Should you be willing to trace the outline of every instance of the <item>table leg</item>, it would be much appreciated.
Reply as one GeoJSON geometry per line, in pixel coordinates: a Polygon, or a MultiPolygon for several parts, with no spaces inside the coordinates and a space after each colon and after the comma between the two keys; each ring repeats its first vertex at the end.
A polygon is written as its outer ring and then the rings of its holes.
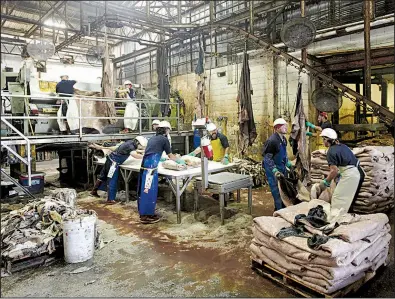
{"type": "Polygon", "coordinates": [[[219,195],[220,207],[221,225],[224,225],[224,214],[225,210],[224,212],[225,200],[225,195],[224,193],[220,193],[219,195]]]}
{"type": "Polygon", "coordinates": [[[133,171],[129,171],[128,173],[128,170],[120,168],[120,172],[124,180],[125,186],[125,191],[126,203],[129,203],[129,183],[132,172],[133,171]]]}
{"type": "Polygon", "coordinates": [[[196,183],[195,182],[194,189],[194,217],[196,221],[197,219],[197,217],[199,208],[198,203],[199,205],[198,200],[198,188],[196,183]]]}
{"type": "Polygon", "coordinates": [[[176,193],[176,203],[177,219],[177,223],[180,224],[181,222],[181,215],[180,196],[181,198],[180,190],[179,181],[176,177],[175,182],[176,180],[176,187],[175,185],[176,193]]]}
{"type": "Polygon", "coordinates": [[[249,186],[248,189],[248,211],[251,216],[252,213],[252,186],[249,186]]]}
{"type": "Polygon", "coordinates": [[[240,196],[241,192],[240,191],[242,190],[238,189],[237,192],[237,203],[240,203],[241,195],[240,196]]]}

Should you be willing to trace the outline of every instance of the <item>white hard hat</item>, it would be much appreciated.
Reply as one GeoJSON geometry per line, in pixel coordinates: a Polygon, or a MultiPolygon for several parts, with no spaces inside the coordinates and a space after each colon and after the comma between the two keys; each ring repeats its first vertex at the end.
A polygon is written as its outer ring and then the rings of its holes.
{"type": "Polygon", "coordinates": [[[124,81],[124,85],[128,85],[133,83],[129,80],[125,80],[127,81],[124,81]]]}
{"type": "Polygon", "coordinates": [[[336,131],[330,128],[327,128],[323,129],[320,135],[322,137],[326,137],[330,139],[335,140],[338,138],[336,131]]]}
{"type": "Polygon", "coordinates": [[[141,146],[146,147],[148,142],[147,138],[146,138],[143,136],[137,136],[135,139],[139,142],[141,146]]]}
{"type": "Polygon", "coordinates": [[[169,122],[167,121],[162,121],[159,123],[159,127],[165,128],[169,128],[171,131],[171,126],[169,122]]]}
{"type": "Polygon", "coordinates": [[[207,131],[211,132],[217,129],[216,125],[213,123],[208,123],[206,126],[207,131]]]}
{"type": "Polygon", "coordinates": [[[160,121],[156,119],[154,121],[153,119],[152,125],[159,125],[160,123],[160,121]]]}
{"type": "Polygon", "coordinates": [[[282,118],[280,118],[276,119],[273,123],[273,127],[277,126],[278,125],[282,125],[287,124],[286,120],[282,118]]]}

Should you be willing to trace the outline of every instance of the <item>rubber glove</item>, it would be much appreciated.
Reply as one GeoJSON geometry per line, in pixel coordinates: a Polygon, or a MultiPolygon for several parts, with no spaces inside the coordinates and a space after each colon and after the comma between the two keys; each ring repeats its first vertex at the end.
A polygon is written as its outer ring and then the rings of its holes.
{"type": "Polygon", "coordinates": [[[166,161],[166,158],[162,158],[161,157],[160,162],[162,162],[166,161]]]}
{"type": "Polygon", "coordinates": [[[306,132],[306,136],[310,136],[309,137],[313,136],[313,133],[311,132],[306,132]]]}
{"type": "Polygon", "coordinates": [[[176,160],[176,163],[182,165],[186,165],[185,161],[183,159],[179,158],[176,160]]]}
{"type": "Polygon", "coordinates": [[[322,191],[323,191],[328,187],[330,187],[330,184],[325,178],[320,184],[319,186],[321,190],[322,191]]]}
{"type": "Polygon", "coordinates": [[[311,127],[309,128],[315,129],[315,125],[310,122],[306,121],[305,123],[306,127],[311,127]]]}
{"type": "Polygon", "coordinates": [[[223,159],[222,162],[222,164],[227,165],[229,164],[229,158],[227,154],[226,154],[223,159]]]}
{"type": "Polygon", "coordinates": [[[286,164],[286,167],[290,169],[293,167],[292,163],[288,160],[286,164]]]}
{"type": "Polygon", "coordinates": [[[276,178],[278,178],[283,175],[277,168],[274,168],[273,171],[272,171],[276,178]]]}
{"type": "Polygon", "coordinates": [[[190,156],[195,157],[196,156],[195,152],[192,152],[187,155],[190,156]]]}

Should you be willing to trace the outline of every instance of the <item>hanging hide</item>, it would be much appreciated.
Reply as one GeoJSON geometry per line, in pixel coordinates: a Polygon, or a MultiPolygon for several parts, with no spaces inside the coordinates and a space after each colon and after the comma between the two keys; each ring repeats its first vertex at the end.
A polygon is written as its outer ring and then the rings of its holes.
{"type": "Polygon", "coordinates": [[[251,97],[251,89],[250,70],[248,61],[248,57],[247,53],[244,53],[242,71],[241,70],[240,83],[239,90],[237,100],[239,104],[239,149],[243,155],[246,151],[248,146],[251,146],[254,142],[257,136],[257,134],[253,115],[253,111],[251,97]]]}
{"type": "MultiPolygon", "coordinates": [[[[158,86],[158,98],[166,103],[169,103],[170,93],[170,84],[168,74],[168,49],[165,47],[159,47],[157,50],[157,64],[158,86]]],[[[169,110],[169,105],[167,104],[165,105],[161,105],[161,110],[162,116],[168,116],[169,110]]]]}
{"type": "MultiPolygon", "coordinates": [[[[108,43],[106,42],[104,58],[102,60],[102,96],[109,98],[114,98],[113,70],[113,63],[109,58],[109,54],[108,43]]],[[[106,102],[102,101],[104,102],[99,102],[96,104],[101,106],[97,109],[100,113],[104,112],[103,114],[99,114],[100,116],[111,117],[116,117],[116,113],[115,106],[114,102],[106,102]]],[[[115,119],[103,119],[99,121],[103,126],[103,127],[109,124],[114,124],[118,121],[115,119]]],[[[105,34],[105,41],[107,41],[107,37],[105,34]]]]}
{"type": "Polygon", "coordinates": [[[297,144],[296,162],[296,167],[298,170],[301,180],[305,186],[310,180],[309,175],[310,169],[308,157],[306,153],[307,149],[306,136],[306,128],[305,124],[306,118],[304,112],[303,102],[302,97],[302,84],[300,81],[298,85],[297,98],[297,105],[295,110],[295,114],[294,118],[292,122],[292,128],[290,138],[293,150],[294,150],[295,144],[297,144]]]}
{"type": "Polygon", "coordinates": [[[196,68],[195,67],[195,72],[197,79],[196,93],[197,97],[196,96],[197,101],[195,103],[195,113],[198,119],[204,117],[205,97],[205,91],[204,62],[205,62],[204,55],[204,51],[202,46],[200,46],[199,49],[199,56],[196,68]]]}

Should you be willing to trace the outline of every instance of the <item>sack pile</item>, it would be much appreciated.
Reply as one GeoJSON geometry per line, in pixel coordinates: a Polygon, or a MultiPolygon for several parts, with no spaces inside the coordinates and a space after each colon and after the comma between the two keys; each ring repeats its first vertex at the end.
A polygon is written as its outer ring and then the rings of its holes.
{"type": "Polygon", "coordinates": [[[388,216],[382,213],[366,215],[347,214],[331,219],[330,212],[330,204],[316,199],[309,202],[305,202],[276,211],[273,217],[266,216],[254,218],[253,231],[254,238],[250,246],[252,260],[261,264],[264,263],[304,284],[319,292],[330,294],[363,278],[368,279],[374,276],[374,271],[382,265],[386,266],[391,236],[388,216]]]}
{"type": "MultiPolygon", "coordinates": [[[[360,213],[375,213],[388,211],[394,207],[394,147],[381,146],[383,147],[366,146],[366,147],[356,148],[352,149],[365,173],[365,179],[359,194],[352,206],[352,211],[360,213]]],[[[329,172],[329,168],[326,157],[327,150],[317,150],[312,153],[311,166],[311,179],[313,183],[319,183],[326,177],[329,172]]]]}
{"type": "MultiPolygon", "coordinates": [[[[23,259],[36,257],[45,254],[51,254],[59,248],[63,247],[63,236],[62,223],[64,219],[79,215],[96,213],[94,211],[86,210],[74,209],[74,205],[76,194],[75,190],[71,189],[60,189],[59,192],[53,192],[52,196],[47,196],[40,200],[31,202],[20,209],[12,211],[1,219],[1,252],[2,268],[9,261],[17,261],[23,259]]],[[[99,234],[97,230],[96,233],[95,245],[97,246],[99,242],[99,234]]]]}
{"type": "Polygon", "coordinates": [[[234,157],[233,162],[235,165],[235,172],[240,174],[249,175],[253,180],[253,186],[255,187],[259,187],[263,185],[268,185],[265,172],[262,167],[262,162],[260,161],[258,162],[252,159],[247,157],[246,159],[241,159],[235,158],[234,157]]]}

